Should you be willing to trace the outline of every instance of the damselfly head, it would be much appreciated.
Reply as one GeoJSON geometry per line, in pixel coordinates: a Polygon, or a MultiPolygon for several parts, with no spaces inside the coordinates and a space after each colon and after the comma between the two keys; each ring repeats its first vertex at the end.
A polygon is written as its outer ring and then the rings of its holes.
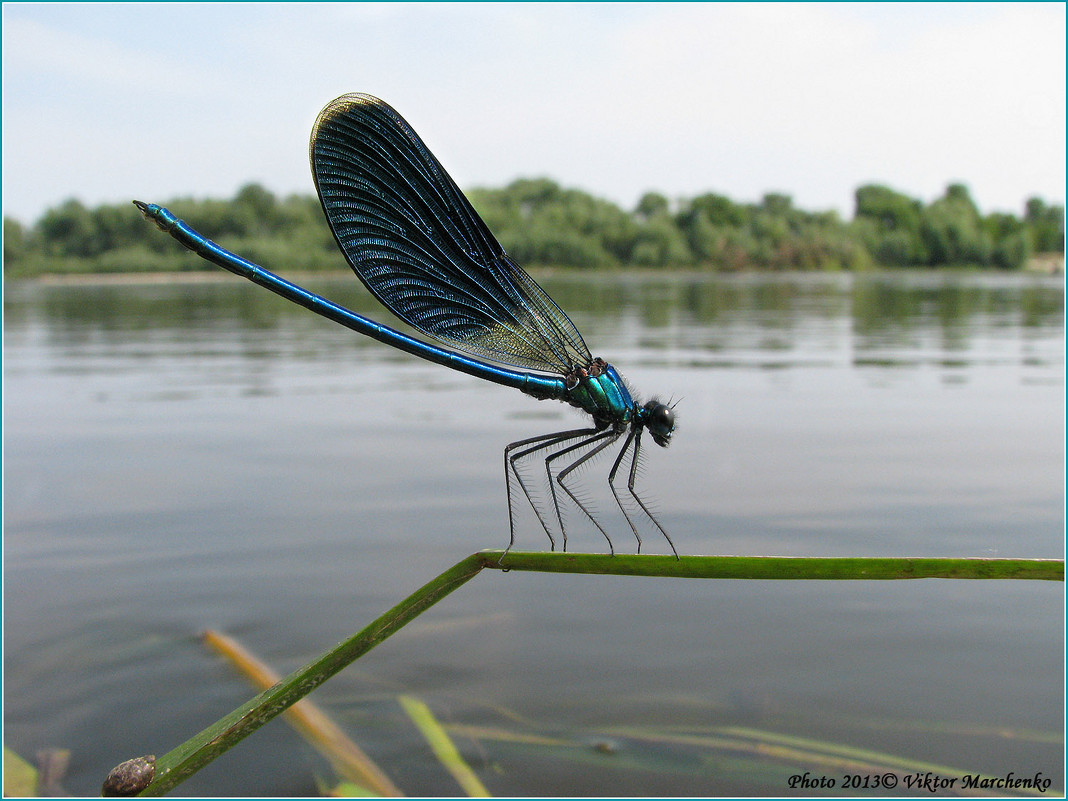
{"type": "Polygon", "coordinates": [[[670,443],[671,437],[675,429],[675,414],[672,407],[652,399],[643,406],[644,411],[643,422],[653,438],[654,442],[662,447],[667,447],[670,443]]]}

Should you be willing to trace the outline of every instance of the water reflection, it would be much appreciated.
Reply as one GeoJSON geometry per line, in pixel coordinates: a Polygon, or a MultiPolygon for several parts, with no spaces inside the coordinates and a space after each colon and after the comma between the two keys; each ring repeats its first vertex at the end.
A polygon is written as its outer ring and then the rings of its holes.
{"type": "MultiPolygon", "coordinates": [[[[640,327],[642,348],[732,352],[752,350],[805,354],[836,349],[843,331],[852,332],[851,347],[863,357],[887,349],[917,347],[921,331],[938,330],[937,349],[957,357],[990,330],[1031,329],[1047,332],[1064,326],[1064,289],[1058,278],[939,273],[935,274],[759,275],[719,276],[697,275],[643,276],[551,274],[539,276],[549,293],[573,318],[592,346],[600,339],[616,342],[640,327]]],[[[55,346],[129,344],[131,334],[140,332],[157,341],[173,339],[201,346],[220,336],[264,337],[260,344],[270,349],[269,334],[284,324],[324,357],[334,348],[367,345],[360,337],[327,328],[305,311],[262,290],[220,275],[168,283],[136,285],[61,285],[9,288],[4,302],[9,335],[16,340],[27,327],[40,323],[55,346]]],[[[310,289],[376,320],[404,328],[347,274],[328,278],[313,276],[304,282],[310,289]]]]}
{"type": "MultiPolygon", "coordinates": [[[[193,635],[204,626],[222,627],[286,671],[342,638],[475,548],[503,546],[507,536],[500,449],[509,441],[570,425],[564,404],[542,403],[411,357],[340,328],[234,277],[176,283],[8,286],[5,297],[5,738],[22,755],[56,744],[77,749],[68,788],[89,795],[119,758],[176,744],[251,695],[249,689],[198,645],[193,635]]],[[[509,752],[507,741],[461,739],[460,746],[496,794],[614,792],[624,795],[783,794],[782,765],[708,756],[667,745],[678,732],[720,736],[725,725],[805,737],[976,770],[1044,771],[1063,785],[1063,587],[1009,582],[829,583],[623,581],[509,574],[481,577],[420,620],[431,628],[397,637],[317,692],[408,793],[434,795],[453,790],[394,701],[397,692],[417,693],[448,721],[570,742],[617,742],[622,751],[509,752]]],[[[954,274],[651,276],[566,274],[545,275],[544,284],[598,352],[612,359],[640,390],[683,396],[679,437],[668,451],[650,451],[642,484],[682,551],[803,555],[1063,555],[1064,288],[1043,277],[954,274]]],[[[204,795],[315,792],[311,775],[322,771],[281,726],[267,727],[185,788],[204,795]]],[[[388,324],[388,314],[348,275],[306,280],[311,289],[388,324]]],[[[524,548],[547,546],[531,519],[519,534],[524,548]]],[[[604,547],[596,531],[579,532],[576,547],[604,547]]]]}

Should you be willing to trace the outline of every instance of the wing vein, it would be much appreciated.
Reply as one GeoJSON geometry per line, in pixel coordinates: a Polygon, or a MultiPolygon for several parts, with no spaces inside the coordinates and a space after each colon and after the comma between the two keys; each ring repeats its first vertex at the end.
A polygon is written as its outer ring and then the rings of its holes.
{"type": "Polygon", "coordinates": [[[463,351],[514,366],[562,374],[590,360],[590,353],[576,327],[529,275],[508,256],[446,172],[411,127],[388,104],[367,95],[345,95],[325,107],[313,129],[310,153],[317,191],[333,233],[351,267],[367,287],[394,314],[423,333],[463,351]]]}

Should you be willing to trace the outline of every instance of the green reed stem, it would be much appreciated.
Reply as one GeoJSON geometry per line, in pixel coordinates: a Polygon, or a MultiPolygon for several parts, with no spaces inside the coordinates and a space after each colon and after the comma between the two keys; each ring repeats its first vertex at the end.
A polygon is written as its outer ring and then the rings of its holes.
{"type": "Polygon", "coordinates": [[[480,572],[483,566],[477,555],[472,555],[435,578],[352,637],[340,643],[317,659],[301,668],[157,760],[155,780],[139,795],[152,796],[164,794],[309,693],[329,678],[390,636],[406,624],[480,572]]]}
{"type": "Polygon", "coordinates": [[[1022,579],[1064,581],[1064,561],[1051,559],[951,558],[872,558],[737,556],[700,556],[616,555],[550,552],[505,552],[501,550],[485,550],[478,553],[485,567],[525,571],[723,579],[775,580],[883,580],[933,578],[956,579],[1022,579]]]}
{"type": "Polygon", "coordinates": [[[614,555],[483,550],[468,557],[435,578],[352,637],[344,641],[157,760],[155,780],[139,795],[154,796],[166,793],[381,642],[485,568],[526,571],[674,577],[767,580],[878,580],[933,578],[956,579],[1028,579],[1064,581],[1064,560],[1037,559],[935,558],[832,558],[745,556],[700,556],[614,555]]]}

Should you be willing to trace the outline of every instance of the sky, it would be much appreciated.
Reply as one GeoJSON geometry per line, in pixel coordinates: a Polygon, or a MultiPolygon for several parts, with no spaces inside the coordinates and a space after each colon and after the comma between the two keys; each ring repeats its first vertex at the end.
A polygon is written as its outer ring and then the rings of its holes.
{"type": "Polygon", "coordinates": [[[951,183],[965,183],[982,211],[1021,214],[1029,196],[1065,203],[1065,5],[1061,3],[840,4],[570,3],[199,3],[3,4],[3,212],[27,224],[72,196],[89,206],[139,200],[163,203],[176,197],[227,198],[253,180],[278,194],[314,194],[307,156],[308,136],[318,111],[336,96],[357,90],[384,98],[414,127],[461,187],[501,187],[518,177],[548,177],[631,209],[648,190],[677,199],[714,191],[740,202],[757,202],[768,192],[788,193],[799,208],[853,215],[853,193],[860,184],[881,183],[929,203],[951,183]]]}

